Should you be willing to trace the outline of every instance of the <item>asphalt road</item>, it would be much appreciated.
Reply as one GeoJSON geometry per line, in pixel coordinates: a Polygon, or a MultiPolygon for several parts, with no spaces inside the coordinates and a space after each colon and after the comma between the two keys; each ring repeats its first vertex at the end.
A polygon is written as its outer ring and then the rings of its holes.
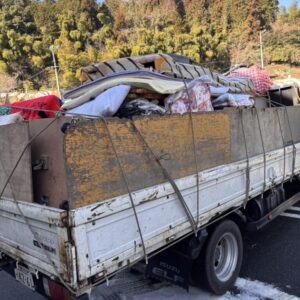
{"type": "Polygon", "coordinates": [[[283,291],[300,297],[300,216],[299,212],[293,211],[292,213],[293,217],[284,217],[282,216],[272,222],[254,235],[248,236],[245,238],[244,257],[244,261],[240,275],[241,277],[254,279],[275,285],[283,291]]]}
{"type": "MultiPolygon", "coordinates": [[[[300,297],[300,240],[299,236],[300,228],[300,208],[299,211],[294,210],[288,211],[292,214],[288,217],[281,216],[272,222],[262,230],[254,234],[245,237],[244,246],[244,261],[241,272],[240,277],[247,278],[274,285],[286,293],[300,297]]],[[[27,300],[41,300],[45,298],[25,287],[3,271],[0,271],[0,300],[14,300],[18,299],[27,300]]],[[[95,299],[98,297],[92,297],[95,299]]]]}
{"type": "Polygon", "coordinates": [[[0,299],[3,300],[45,300],[45,298],[38,294],[32,291],[28,288],[24,286],[20,283],[16,281],[13,277],[9,275],[5,272],[4,271],[0,271],[0,299]]]}

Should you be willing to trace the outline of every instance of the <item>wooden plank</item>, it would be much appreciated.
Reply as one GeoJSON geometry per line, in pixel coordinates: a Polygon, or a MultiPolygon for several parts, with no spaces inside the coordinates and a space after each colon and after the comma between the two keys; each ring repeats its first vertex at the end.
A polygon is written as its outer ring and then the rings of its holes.
{"type": "MultiPolygon", "coordinates": [[[[0,190],[2,190],[7,179],[7,178],[14,167],[22,152],[29,140],[28,123],[18,123],[2,126],[0,126],[0,190]]],[[[10,198],[14,198],[21,201],[32,202],[33,199],[31,168],[31,161],[30,146],[24,154],[10,181],[10,183],[5,190],[3,196],[10,198]]]]}
{"type": "MultiPolygon", "coordinates": [[[[126,187],[104,124],[102,120],[94,120],[82,122],[71,128],[65,136],[65,159],[67,170],[67,182],[71,207],[75,208],[90,204],[127,193],[126,187]]],[[[161,162],[171,175],[175,179],[196,173],[192,134],[190,118],[188,114],[183,116],[175,115],[160,117],[156,116],[137,118],[134,122],[153,151],[161,158],[161,162]]],[[[168,181],[164,177],[160,168],[153,159],[129,120],[112,119],[108,121],[108,126],[121,163],[125,171],[131,192],[168,181]]],[[[195,141],[199,166],[199,171],[219,165],[228,163],[230,159],[230,120],[227,114],[221,113],[201,113],[193,115],[193,119],[195,134],[195,141]]]]}

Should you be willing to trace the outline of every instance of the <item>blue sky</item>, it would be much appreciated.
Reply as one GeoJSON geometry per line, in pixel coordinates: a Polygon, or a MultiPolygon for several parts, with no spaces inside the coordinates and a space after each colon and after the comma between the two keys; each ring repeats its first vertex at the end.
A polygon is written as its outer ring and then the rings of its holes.
{"type": "MultiPolygon", "coordinates": [[[[284,6],[288,7],[293,1],[294,0],[279,0],[279,4],[280,6],[284,6]]],[[[299,2],[298,0],[298,4],[299,6],[299,2]]]]}

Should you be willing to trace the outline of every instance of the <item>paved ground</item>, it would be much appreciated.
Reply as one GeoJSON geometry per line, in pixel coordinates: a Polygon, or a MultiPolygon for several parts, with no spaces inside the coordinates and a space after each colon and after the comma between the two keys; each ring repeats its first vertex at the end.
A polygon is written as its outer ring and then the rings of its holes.
{"type": "Polygon", "coordinates": [[[273,284],[282,290],[300,297],[300,215],[300,211],[295,211],[294,209],[289,211],[290,215],[289,217],[282,216],[270,223],[269,225],[253,236],[248,236],[245,240],[244,262],[240,276],[258,280],[264,282],[273,284]]]}
{"type": "Polygon", "coordinates": [[[0,299],[7,300],[45,300],[45,298],[35,293],[18,282],[12,277],[5,272],[4,271],[0,271],[0,291],[1,289],[0,299]]]}
{"type": "MultiPolygon", "coordinates": [[[[247,279],[239,279],[236,285],[236,289],[222,297],[215,297],[196,289],[192,289],[190,294],[186,294],[186,292],[179,288],[170,286],[164,283],[153,284],[146,280],[141,275],[125,274],[122,275],[112,282],[112,287],[108,289],[104,286],[96,289],[92,295],[94,300],[106,300],[137,299],[141,300],[152,299],[238,299],[246,300],[251,299],[259,300],[264,299],[300,299],[300,241],[299,237],[300,225],[300,208],[295,208],[287,212],[288,216],[282,216],[275,220],[268,226],[254,235],[245,237],[245,245],[244,262],[240,276],[247,279]],[[282,292],[277,289],[271,286],[278,287],[282,292]],[[288,296],[293,294],[295,297],[288,296]]],[[[44,298],[24,287],[4,272],[0,270],[0,286],[1,294],[0,299],[11,300],[21,299],[24,300],[42,300],[44,298]]]]}

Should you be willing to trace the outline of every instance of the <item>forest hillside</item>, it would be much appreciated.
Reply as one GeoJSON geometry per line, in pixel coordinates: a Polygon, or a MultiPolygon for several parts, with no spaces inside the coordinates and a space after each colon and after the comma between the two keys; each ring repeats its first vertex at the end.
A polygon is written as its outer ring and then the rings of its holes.
{"type": "MultiPolygon", "coordinates": [[[[0,72],[9,89],[37,89],[54,86],[53,58],[49,46],[54,45],[54,51],[59,68],[60,83],[62,88],[69,89],[79,84],[80,68],[89,64],[114,58],[159,52],[174,53],[187,56],[193,61],[221,71],[227,69],[232,65],[239,63],[248,64],[260,62],[259,35],[261,30],[264,43],[264,55],[266,64],[274,63],[300,65],[300,10],[296,1],[287,9],[279,8],[277,0],[151,0],[107,0],[100,2],[93,0],[0,0],[0,72]]],[[[0,89],[5,87],[2,82],[0,89]]]]}

